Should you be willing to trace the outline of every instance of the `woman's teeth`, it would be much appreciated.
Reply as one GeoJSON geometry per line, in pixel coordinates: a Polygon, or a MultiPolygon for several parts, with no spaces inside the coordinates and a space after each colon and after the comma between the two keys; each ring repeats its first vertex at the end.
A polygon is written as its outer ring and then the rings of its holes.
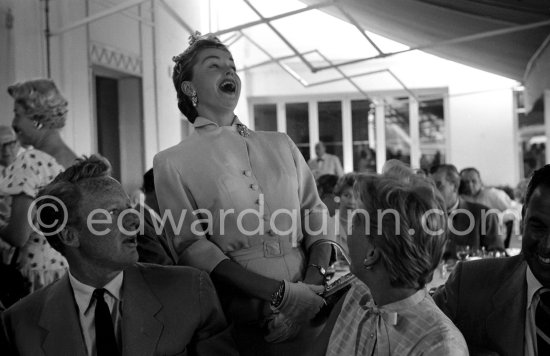
{"type": "Polygon", "coordinates": [[[231,92],[231,93],[235,92],[236,86],[234,82],[229,80],[225,80],[227,81],[223,81],[220,85],[220,89],[225,92],[231,92]]]}

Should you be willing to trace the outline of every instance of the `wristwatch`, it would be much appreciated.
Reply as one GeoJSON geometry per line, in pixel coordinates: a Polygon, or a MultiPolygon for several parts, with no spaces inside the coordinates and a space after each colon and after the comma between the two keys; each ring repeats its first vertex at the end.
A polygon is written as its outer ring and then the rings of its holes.
{"type": "Polygon", "coordinates": [[[309,266],[317,268],[320,274],[324,277],[326,277],[327,272],[325,267],[319,265],[313,264],[309,264],[309,266]]]}

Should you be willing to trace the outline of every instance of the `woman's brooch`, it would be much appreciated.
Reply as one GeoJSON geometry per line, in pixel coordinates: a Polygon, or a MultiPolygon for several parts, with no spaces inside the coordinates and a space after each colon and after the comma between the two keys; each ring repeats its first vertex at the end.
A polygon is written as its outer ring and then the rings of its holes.
{"type": "Polygon", "coordinates": [[[248,137],[250,135],[250,131],[246,125],[242,124],[238,124],[236,125],[237,131],[240,135],[244,137],[248,137]]]}

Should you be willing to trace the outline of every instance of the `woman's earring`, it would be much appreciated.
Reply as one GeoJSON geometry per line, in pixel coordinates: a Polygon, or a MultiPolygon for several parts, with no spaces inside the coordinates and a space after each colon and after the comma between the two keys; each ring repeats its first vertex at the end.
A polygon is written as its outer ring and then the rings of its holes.
{"type": "Polygon", "coordinates": [[[195,107],[197,107],[198,101],[196,90],[195,92],[194,89],[190,97],[192,104],[195,107]]]}
{"type": "Polygon", "coordinates": [[[198,99],[196,91],[191,82],[187,81],[186,81],[182,83],[182,90],[185,95],[188,96],[191,101],[193,106],[197,108],[198,100],[198,99]]]}
{"type": "Polygon", "coordinates": [[[34,121],[34,125],[36,129],[40,130],[43,126],[43,124],[37,121],[34,121]]]}

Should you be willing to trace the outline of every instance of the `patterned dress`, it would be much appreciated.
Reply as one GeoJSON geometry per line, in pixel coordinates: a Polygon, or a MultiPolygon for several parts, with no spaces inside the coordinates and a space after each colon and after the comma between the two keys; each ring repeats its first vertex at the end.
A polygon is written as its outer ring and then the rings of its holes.
{"type": "MultiPolygon", "coordinates": [[[[30,149],[17,156],[16,160],[6,169],[5,177],[0,183],[0,193],[5,196],[13,196],[24,194],[34,199],[40,189],[51,182],[64,168],[51,156],[44,152],[34,149],[30,149]]],[[[54,281],[65,274],[68,265],[64,257],[50,246],[44,236],[38,232],[38,228],[34,227],[26,243],[19,251],[18,266],[21,272],[31,282],[31,292],[36,290],[54,281]]],[[[32,224],[36,226],[36,221],[32,224]]]]}

